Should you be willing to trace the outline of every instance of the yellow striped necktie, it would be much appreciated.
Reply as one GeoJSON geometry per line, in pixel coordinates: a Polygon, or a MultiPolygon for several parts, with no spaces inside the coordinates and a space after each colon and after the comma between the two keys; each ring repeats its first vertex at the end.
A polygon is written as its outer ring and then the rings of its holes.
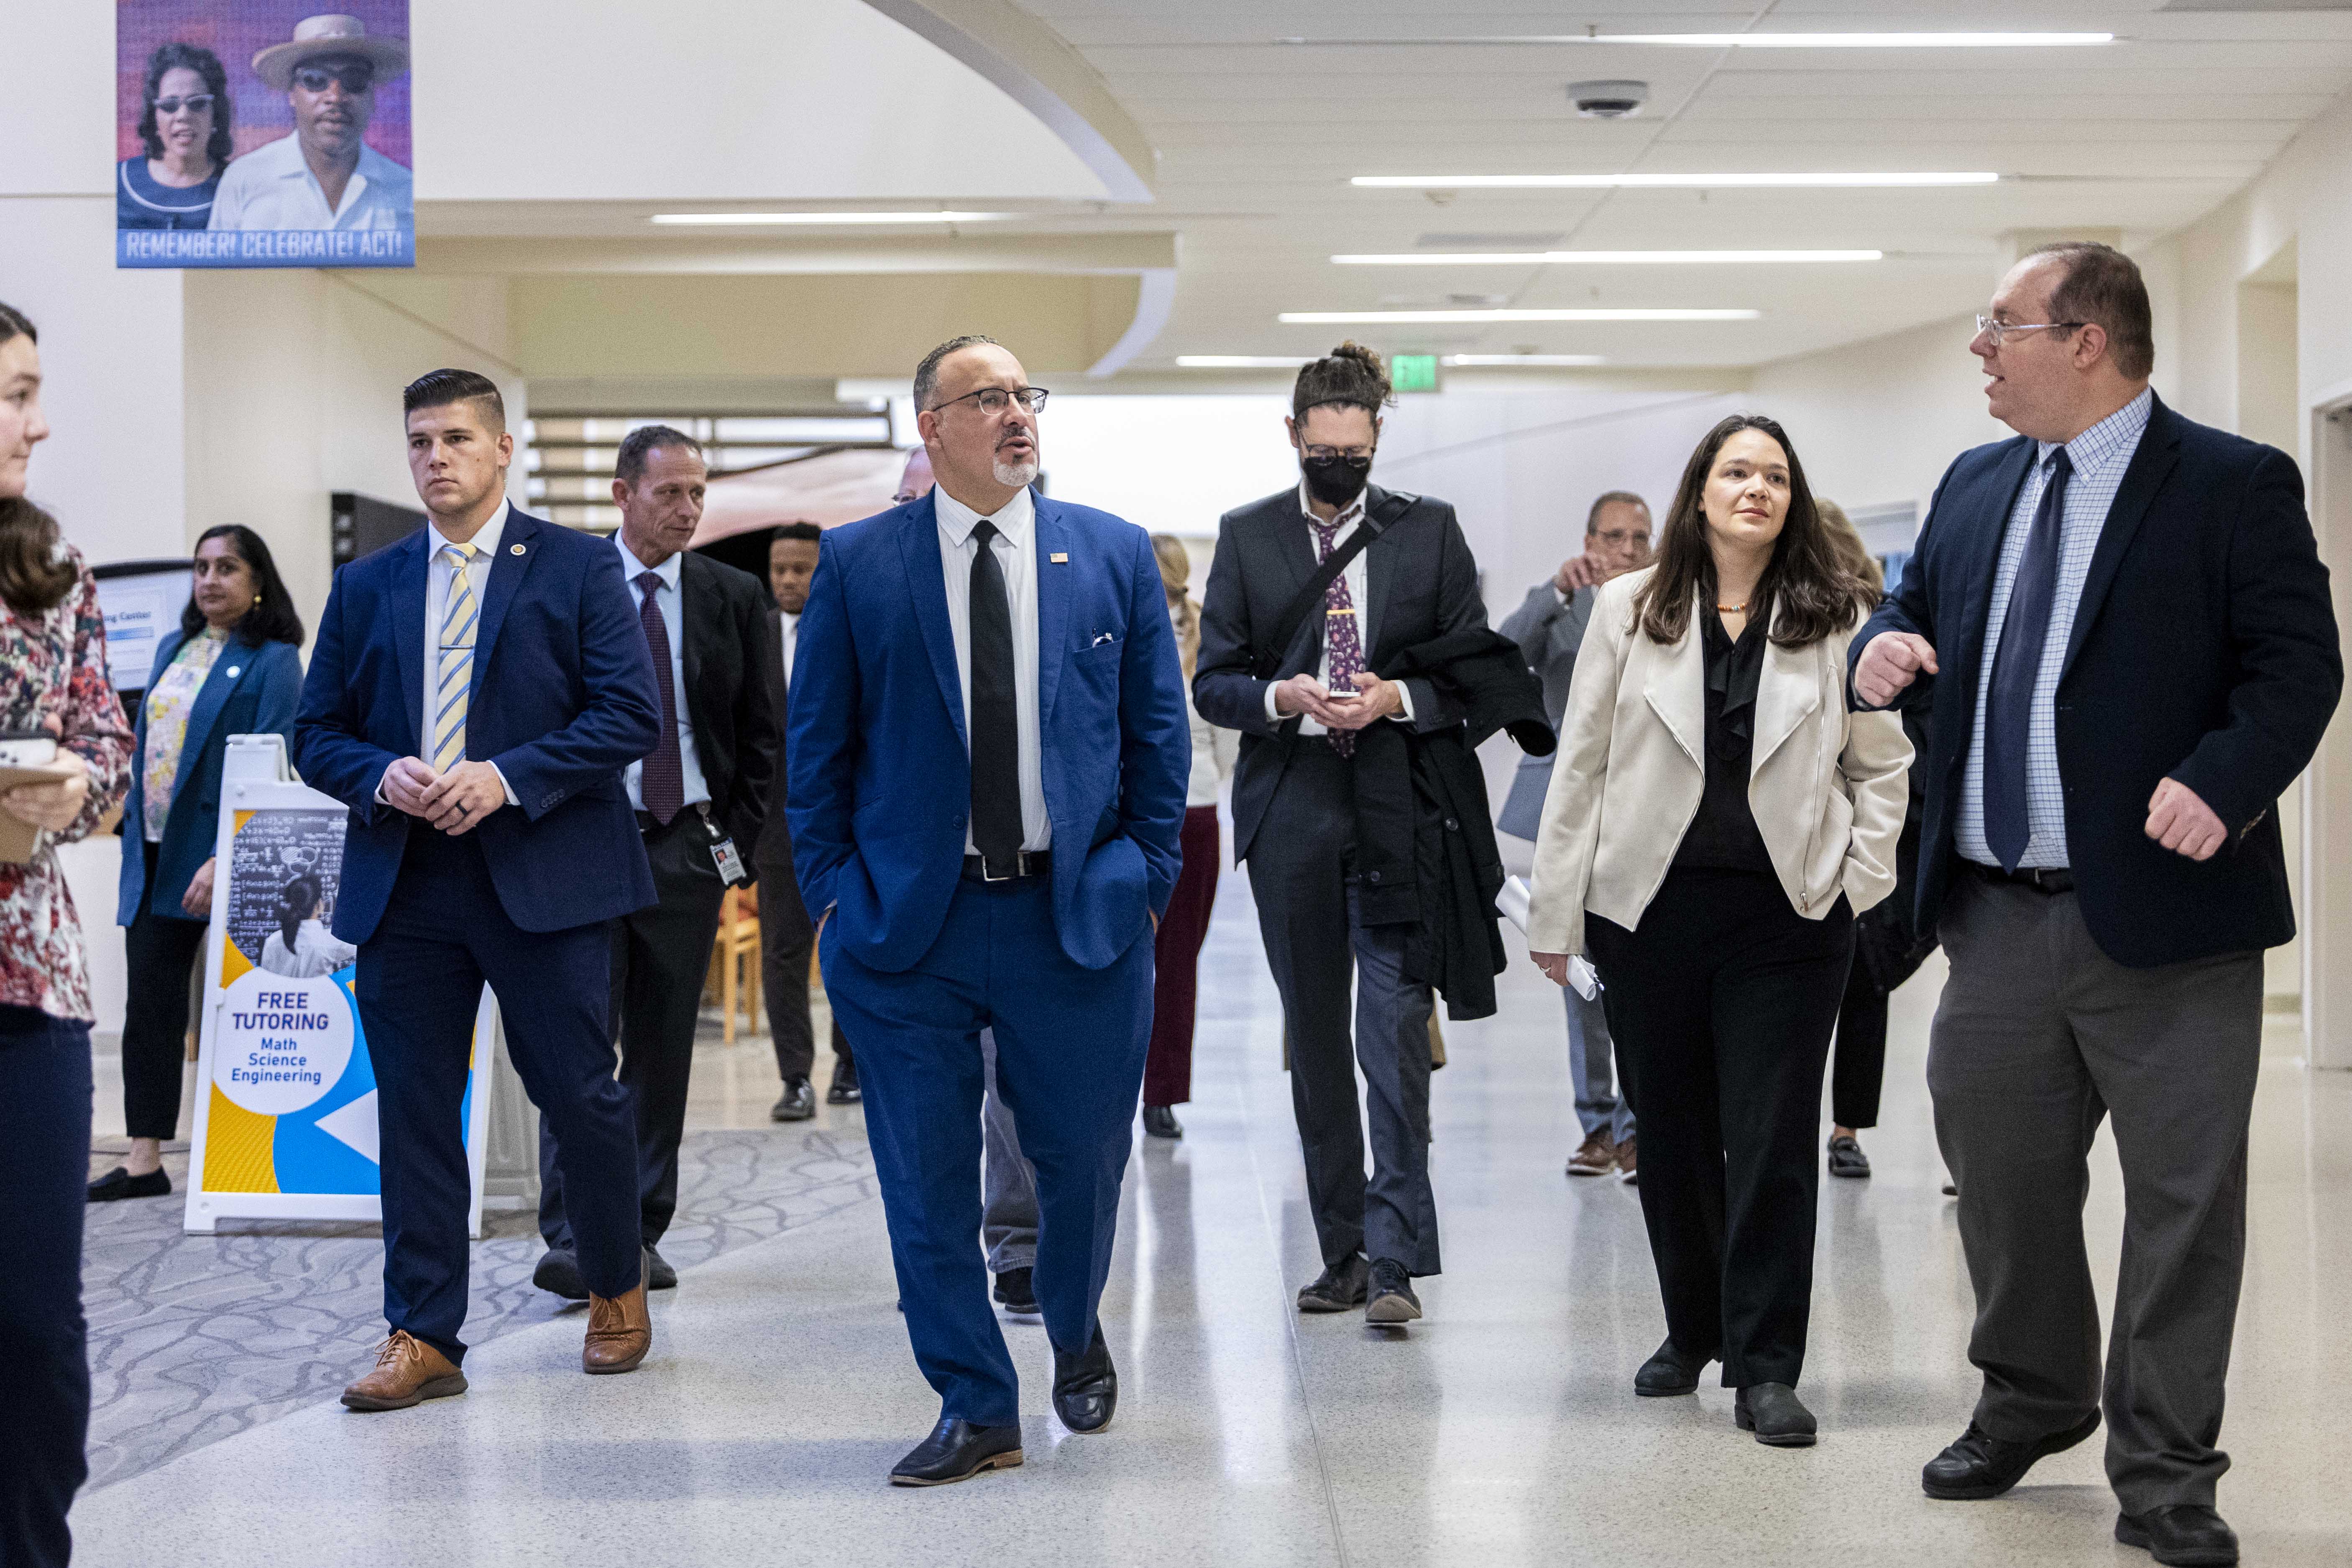
{"type": "Polygon", "coordinates": [[[436,773],[447,772],[465,757],[466,725],[471,673],[478,619],[478,606],[465,570],[475,550],[469,543],[449,543],[439,552],[453,566],[440,637],[430,763],[436,773]]]}

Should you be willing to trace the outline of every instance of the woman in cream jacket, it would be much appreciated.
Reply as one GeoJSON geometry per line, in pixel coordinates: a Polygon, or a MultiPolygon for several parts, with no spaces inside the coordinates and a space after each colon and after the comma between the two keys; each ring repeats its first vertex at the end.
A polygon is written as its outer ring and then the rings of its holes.
{"type": "Polygon", "coordinates": [[[1892,713],[1848,713],[1843,683],[1848,640],[1877,597],[1832,548],[1786,434],[1770,419],[1736,415],[1712,429],[1693,455],[1663,531],[1658,564],[1602,587],[1575,670],[1535,859],[1528,942],[1538,965],[1565,984],[1570,954],[1590,954],[1643,1137],[1640,1195],[1664,1298],[1668,1336],[1634,1380],[1643,1396],[1694,1393],[1706,1363],[1722,1360],[1738,1425],[1773,1446],[1811,1445],[1816,1423],[1796,1395],[1809,1315],[1818,1172],[1813,1143],[1827,1051],[1852,956],[1853,916],[1890,892],[1911,750],[1892,713]]]}

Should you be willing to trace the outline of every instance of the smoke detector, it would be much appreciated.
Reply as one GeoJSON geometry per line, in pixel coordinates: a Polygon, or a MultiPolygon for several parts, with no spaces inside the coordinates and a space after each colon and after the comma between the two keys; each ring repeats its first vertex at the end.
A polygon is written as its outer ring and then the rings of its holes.
{"type": "Polygon", "coordinates": [[[1637,115],[1646,100],[1650,90],[1647,82],[1629,79],[1600,79],[1569,83],[1566,89],[1568,97],[1580,116],[1612,120],[1637,115]]]}

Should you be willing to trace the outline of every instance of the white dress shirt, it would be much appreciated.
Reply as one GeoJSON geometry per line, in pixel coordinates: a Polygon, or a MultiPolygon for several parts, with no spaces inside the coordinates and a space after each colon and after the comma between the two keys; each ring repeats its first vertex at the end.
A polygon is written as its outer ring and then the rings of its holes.
{"type": "Polygon", "coordinates": [[[798,613],[780,611],[781,649],[782,667],[787,691],[789,690],[794,656],[796,651],[797,627],[801,617],[798,613]]]}
{"type": "MultiPolygon", "coordinates": [[[[429,719],[436,713],[444,617],[456,570],[442,552],[451,542],[428,521],[425,542],[428,551],[420,712],[429,719]]],[[[467,584],[475,601],[477,616],[474,667],[469,672],[469,684],[478,675],[479,662],[489,651],[481,638],[482,615],[492,563],[512,507],[503,497],[494,513],[468,542],[475,549],[466,566],[467,584]]],[[[520,805],[509,781],[492,764],[499,775],[508,805],[520,805]]],[[[382,779],[375,795],[379,802],[391,804],[382,779]]],[[[430,735],[419,735],[419,757],[430,745],[430,735]]],[[[486,761],[468,749],[466,759],[486,761]]]]}
{"type": "MultiPolygon", "coordinates": [[[[1371,647],[1366,631],[1368,587],[1367,551],[1360,551],[1343,568],[1340,575],[1356,613],[1360,645],[1367,673],[1370,673],[1371,647]]],[[[1339,512],[1331,549],[1336,552],[1346,545],[1364,518],[1368,489],[1339,512]]],[[[1311,510],[1311,493],[1302,478],[1299,492],[1301,510],[1307,525],[1310,556],[1319,567],[1325,557],[1318,531],[1321,521],[1311,510]]],[[[1330,640],[1326,627],[1316,679],[1330,690],[1330,640]]],[[[1277,710],[1276,697],[1280,682],[1272,682],[1266,689],[1265,710],[1267,719],[1279,724],[1290,718],[1277,710]]],[[[1310,715],[1298,716],[1299,734],[1323,735],[1328,728],[1310,715]]],[[[1409,723],[1413,717],[1410,690],[1400,683],[1399,693],[1404,710],[1390,717],[1409,723]]],[[[1335,696],[1352,695],[1352,687],[1349,692],[1331,692],[1335,696]]]]}
{"type": "Polygon", "coordinates": [[[208,227],[214,230],[364,230],[413,228],[414,225],[413,174],[405,168],[364,143],[338,206],[330,209],[323,190],[302,153],[298,135],[289,134],[232,161],[224,172],[212,207],[208,227]]]}
{"type": "MultiPolygon", "coordinates": [[[[1023,826],[1022,849],[1034,852],[1050,847],[1053,830],[1043,793],[1038,699],[1040,644],[1034,511],[1031,492],[1024,488],[997,513],[987,519],[999,531],[992,545],[1004,576],[1013,639],[1018,769],[1023,826]]],[[[971,576],[976,556],[972,532],[982,517],[940,488],[934,489],[945,589],[959,669],[968,745],[971,681],[970,607],[971,576]]],[[[978,852],[968,825],[966,853],[978,852]]]]}
{"type": "MultiPolygon", "coordinates": [[[[641,616],[643,594],[637,579],[650,570],[660,580],[656,600],[663,620],[669,647],[668,668],[664,673],[672,688],[680,751],[684,807],[711,799],[694,744],[693,729],[687,701],[683,660],[682,555],[674,552],[660,565],[649,568],[628,548],[616,530],[612,541],[620,557],[632,608],[641,616]]],[[[643,760],[629,763],[623,778],[633,809],[645,811],[642,789],[643,760]]]]}

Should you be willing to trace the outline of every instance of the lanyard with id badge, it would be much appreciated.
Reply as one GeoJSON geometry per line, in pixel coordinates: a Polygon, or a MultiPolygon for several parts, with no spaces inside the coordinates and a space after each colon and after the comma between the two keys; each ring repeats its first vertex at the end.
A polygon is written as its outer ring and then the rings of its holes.
{"type": "Polygon", "coordinates": [[[725,886],[731,888],[748,885],[751,879],[737,847],[730,837],[713,820],[707,803],[698,802],[693,808],[698,815],[712,858],[725,886]]]}

